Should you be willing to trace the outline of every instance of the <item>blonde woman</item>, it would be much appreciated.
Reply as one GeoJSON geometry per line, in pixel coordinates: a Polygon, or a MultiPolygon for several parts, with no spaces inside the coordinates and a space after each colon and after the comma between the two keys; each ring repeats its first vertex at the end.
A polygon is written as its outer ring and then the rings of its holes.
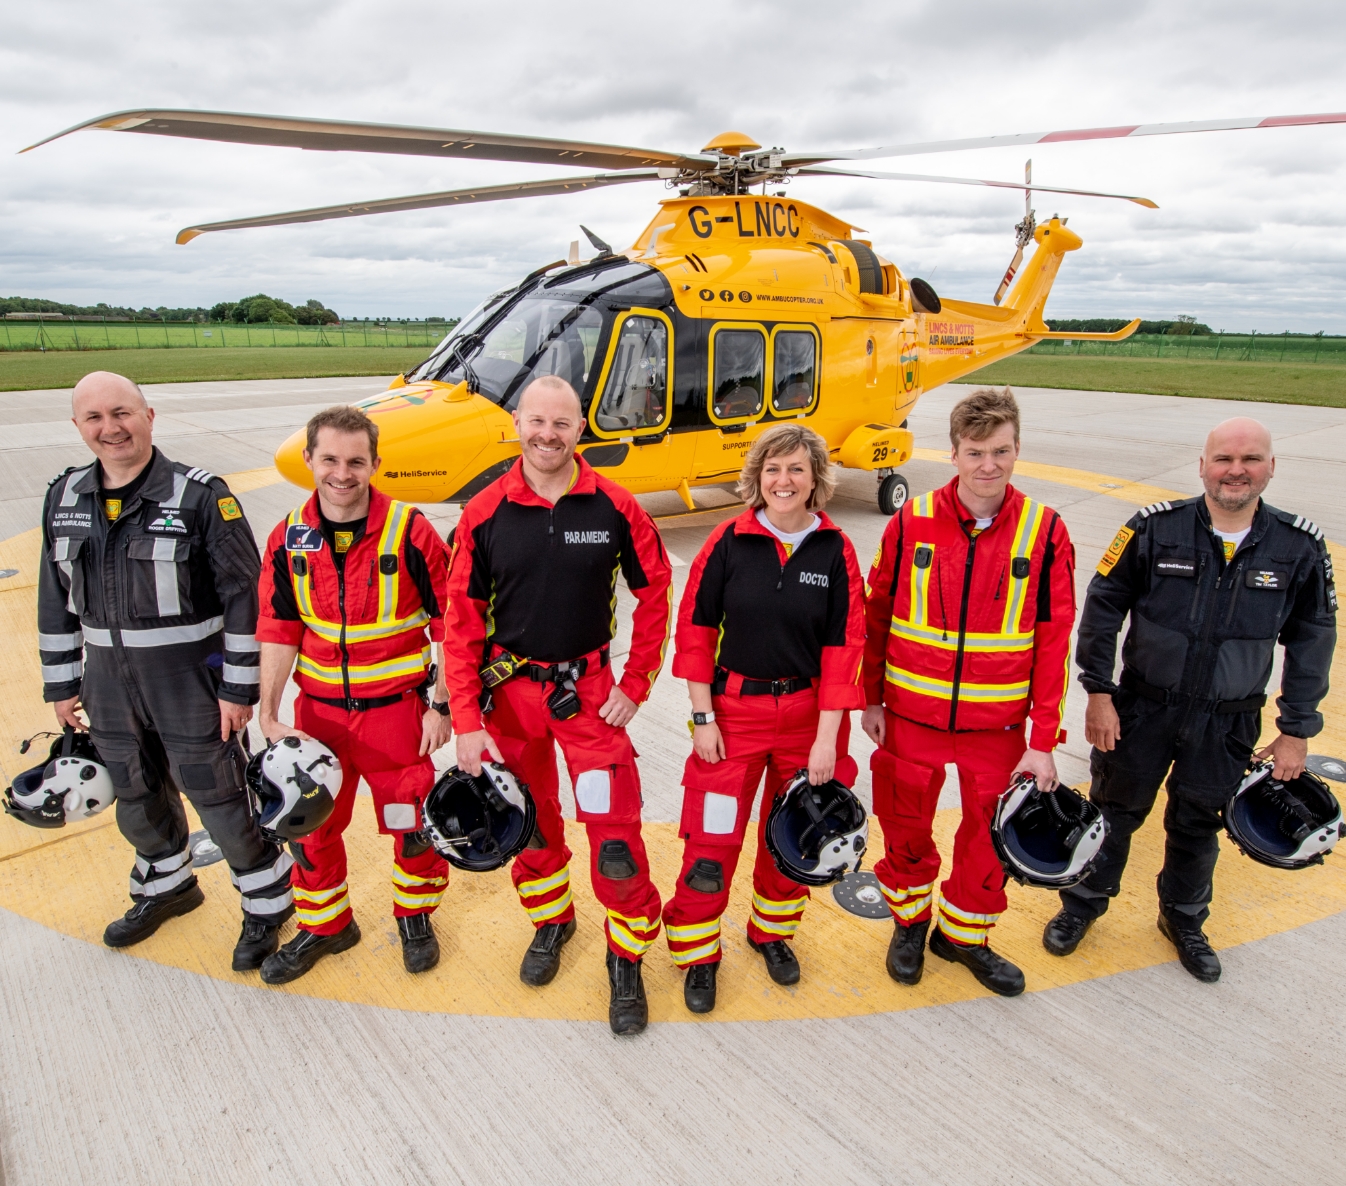
{"type": "Polygon", "coordinates": [[[685,1000],[692,1013],[713,1010],[721,951],[720,923],[758,788],[766,775],[748,940],[777,984],[796,984],[801,972],[790,944],[810,891],[779,873],[760,837],[773,800],[802,767],[816,786],[834,778],[853,786],[858,768],[848,753],[848,710],[864,706],[859,677],[864,641],[863,583],[851,541],[820,509],[836,488],[824,439],[806,426],[791,423],[771,428],[756,440],[746,458],[738,488],[747,508],[713,532],[694,561],[679,613],[673,674],[687,680],[693,711],[693,751],[686,763],[681,831],[685,842],[682,872],[663,916],[674,961],[686,971],[685,1000]]]}

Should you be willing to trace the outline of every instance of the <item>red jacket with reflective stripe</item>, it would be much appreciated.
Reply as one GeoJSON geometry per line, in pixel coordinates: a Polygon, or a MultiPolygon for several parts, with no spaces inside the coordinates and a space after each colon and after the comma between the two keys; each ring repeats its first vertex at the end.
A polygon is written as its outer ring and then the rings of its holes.
{"type": "Polygon", "coordinates": [[[1007,728],[1032,718],[1031,748],[1049,753],[1057,744],[1068,677],[1070,635],[1075,615],[1074,552],[1064,522],[1056,512],[1009,486],[1002,507],[990,527],[973,536],[975,520],[956,496],[956,479],[944,487],[909,501],[887,526],[869,578],[864,685],[868,704],[884,703],[893,713],[929,727],[955,731],[1007,728]]]}
{"type": "Polygon", "coordinates": [[[852,543],[825,514],[819,514],[820,524],[792,553],[758,521],[752,508],[716,528],[696,557],[680,604],[673,675],[698,682],[712,683],[717,665],[750,679],[769,680],[797,677],[812,678],[818,685],[820,710],[863,708],[860,677],[865,632],[863,585],[852,543]]]}
{"type": "Polygon", "coordinates": [[[275,528],[268,539],[262,567],[257,639],[300,647],[295,676],[298,687],[315,696],[373,698],[406,691],[422,684],[430,664],[431,642],[443,641],[442,611],[447,601],[447,551],[442,541],[418,509],[393,500],[371,486],[369,512],[364,534],[346,552],[343,571],[338,569],[322,533],[316,493],[275,528]]]}
{"type": "Polygon", "coordinates": [[[619,571],[636,600],[631,642],[619,686],[637,705],[648,697],[663,660],[671,611],[671,566],[653,520],[629,491],[599,474],[578,456],[574,483],[554,505],[539,497],[524,480],[521,461],[467,503],[454,532],[444,650],[446,675],[454,728],[463,733],[481,728],[479,672],[487,644],[545,665],[580,658],[610,643],[616,629],[616,579],[619,571]]]}

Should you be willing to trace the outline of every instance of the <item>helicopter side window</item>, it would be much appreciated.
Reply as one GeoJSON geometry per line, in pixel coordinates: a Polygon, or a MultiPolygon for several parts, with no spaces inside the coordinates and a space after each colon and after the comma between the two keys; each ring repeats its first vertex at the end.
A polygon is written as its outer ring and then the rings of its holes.
{"type": "Polygon", "coordinates": [[[807,409],[813,402],[815,386],[816,344],[813,334],[806,331],[778,331],[773,338],[773,407],[778,411],[796,411],[807,409]]]}
{"type": "Polygon", "coordinates": [[[602,398],[595,417],[596,427],[607,433],[655,428],[663,424],[667,405],[668,359],[668,328],[662,320],[645,316],[630,316],[622,324],[602,398]]]}
{"type": "Polygon", "coordinates": [[[716,419],[728,420],[754,416],[762,412],[765,374],[765,336],[758,330],[719,329],[714,335],[713,409],[716,419]]]}

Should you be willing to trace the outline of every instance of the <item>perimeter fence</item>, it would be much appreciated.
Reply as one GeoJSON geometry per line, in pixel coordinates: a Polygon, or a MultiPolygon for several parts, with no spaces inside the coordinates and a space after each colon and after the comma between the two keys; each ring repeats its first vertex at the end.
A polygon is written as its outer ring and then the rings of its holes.
{"type": "Polygon", "coordinates": [[[1102,356],[1126,358],[1190,359],[1194,361],[1240,361],[1310,363],[1346,365],[1346,338],[1317,335],[1234,333],[1184,335],[1138,334],[1120,342],[1050,339],[1037,342],[1024,354],[1052,356],[1102,356]]]}
{"type": "Polygon", "coordinates": [[[434,347],[455,323],[438,321],[348,321],[334,325],[302,325],[290,323],[219,323],[148,321],[115,321],[98,319],[24,320],[0,318],[0,351],[63,351],[162,348],[291,347],[434,347]]]}

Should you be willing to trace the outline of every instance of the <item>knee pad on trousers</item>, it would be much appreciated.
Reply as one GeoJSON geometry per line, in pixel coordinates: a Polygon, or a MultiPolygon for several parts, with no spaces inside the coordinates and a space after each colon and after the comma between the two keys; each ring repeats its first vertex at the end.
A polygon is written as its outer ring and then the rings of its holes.
{"type": "Polygon", "coordinates": [[[532,833],[527,843],[526,848],[531,849],[543,849],[547,848],[547,842],[541,831],[540,827],[535,823],[532,833]]]}
{"type": "Polygon", "coordinates": [[[723,865],[720,861],[702,858],[696,860],[684,879],[684,884],[694,891],[706,894],[718,894],[724,891],[723,865]]]}
{"type": "Polygon", "coordinates": [[[606,840],[601,843],[598,860],[598,871],[600,875],[612,880],[625,880],[636,876],[639,871],[633,855],[627,843],[621,840],[606,840]]]}
{"type": "Polygon", "coordinates": [[[297,864],[306,871],[313,872],[315,867],[308,859],[302,844],[297,841],[292,840],[288,842],[289,851],[297,864]]]}
{"type": "Polygon", "coordinates": [[[432,846],[421,831],[409,831],[402,833],[401,841],[401,856],[406,859],[412,859],[425,853],[432,846]]]}

